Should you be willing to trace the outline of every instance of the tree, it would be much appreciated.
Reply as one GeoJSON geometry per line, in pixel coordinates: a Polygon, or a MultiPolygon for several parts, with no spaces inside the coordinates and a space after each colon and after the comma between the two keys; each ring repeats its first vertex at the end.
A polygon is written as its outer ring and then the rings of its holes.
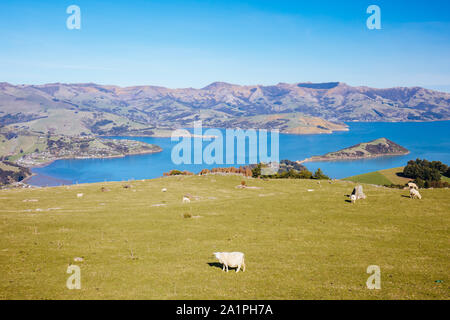
{"type": "Polygon", "coordinates": [[[330,178],[324,174],[320,168],[318,168],[316,172],[314,174],[313,178],[319,180],[330,180],[330,178]]]}
{"type": "Polygon", "coordinates": [[[445,175],[445,176],[450,178],[450,167],[449,167],[444,175],[445,175]]]}
{"type": "Polygon", "coordinates": [[[437,161],[432,161],[431,164],[431,168],[438,170],[439,172],[443,174],[446,173],[449,168],[447,165],[442,163],[443,162],[437,161]]]}
{"type": "Polygon", "coordinates": [[[253,178],[257,178],[261,176],[261,165],[260,163],[252,170],[252,174],[253,178]]]}
{"type": "Polygon", "coordinates": [[[313,175],[310,171],[305,169],[305,170],[300,171],[298,175],[299,179],[311,179],[313,175]]]}
{"type": "Polygon", "coordinates": [[[419,178],[418,177],[415,181],[416,185],[420,188],[424,188],[425,186],[425,181],[419,178]]]}
{"type": "Polygon", "coordinates": [[[440,170],[448,170],[448,167],[440,162],[436,161],[430,162],[427,160],[416,159],[416,161],[409,161],[403,172],[404,176],[413,179],[417,179],[419,178],[426,181],[440,181],[441,177],[441,173],[445,173],[440,170]]]}

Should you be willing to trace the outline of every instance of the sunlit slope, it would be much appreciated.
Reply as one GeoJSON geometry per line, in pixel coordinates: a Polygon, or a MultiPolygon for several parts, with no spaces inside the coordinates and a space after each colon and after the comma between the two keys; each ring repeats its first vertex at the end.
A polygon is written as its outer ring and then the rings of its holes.
{"type": "Polygon", "coordinates": [[[343,179],[349,181],[363,183],[379,185],[406,185],[410,181],[414,179],[405,178],[402,175],[404,167],[399,167],[397,168],[387,169],[368,173],[350,177],[343,179]]]}

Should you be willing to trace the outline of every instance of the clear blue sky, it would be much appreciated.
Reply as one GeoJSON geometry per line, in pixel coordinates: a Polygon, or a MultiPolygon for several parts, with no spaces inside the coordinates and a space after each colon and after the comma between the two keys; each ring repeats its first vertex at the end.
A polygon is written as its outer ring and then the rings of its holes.
{"type": "Polygon", "coordinates": [[[311,82],[342,81],[354,85],[365,85],[377,87],[406,86],[418,85],[450,91],[450,0],[409,1],[397,0],[375,1],[335,1],[233,0],[211,1],[187,0],[134,1],[60,0],[0,0],[0,80],[18,84],[37,84],[55,82],[90,82],[120,85],[160,85],[174,88],[185,87],[200,88],[214,81],[222,81],[239,84],[275,84],[279,82],[311,82]],[[81,8],[82,30],[67,30],[66,25],[66,7],[75,3],[81,8]],[[370,30],[366,29],[367,7],[372,4],[380,5],[382,15],[382,30],[370,30]]]}

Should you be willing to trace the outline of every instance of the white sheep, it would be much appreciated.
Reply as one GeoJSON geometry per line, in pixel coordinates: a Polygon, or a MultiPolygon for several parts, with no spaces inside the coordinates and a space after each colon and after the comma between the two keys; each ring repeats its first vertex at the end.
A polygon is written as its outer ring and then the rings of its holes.
{"type": "Polygon", "coordinates": [[[414,183],[410,182],[409,181],[408,186],[410,189],[414,189],[419,190],[418,186],[414,183]]]}
{"type": "Polygon", "coordinates": [[[167,192],[167,190],[168,189],[164,188],[160,191],[165,192],[167,192]]]}
{"type": "Polygon", "coordinates": [[[77,193],[77,198],[81,198],[85,195],[83,193],[79,193],[78,195],[77,193]]]}
{"type": "Polygon", "coordinates": [[[418,190],[417,190],[413,188],[411,188],[410,191],[410,196],[412,199],[419,198],[417,199],[422,199],[422,197],[418,190]]]}
{"type": "Polygon", "coordinates": [[[191,201],[188,197],[184,196],[182,202],[185,203],[190,203],[191,201]]]}
{"type": "Polygon", "coordinates": [[[229,267],[233,268],[237,268],[235,273],[238,273],[242,266],[242,271],[245,272],[245,267],[246,269],[244,258],[244,253],[238,252],[230,252],[232,253],[224,252],[217,252],[213,254],[219,261],[223,266],[223,271],[229,272],[228,271],[229,267]]]}
{"type": "Polygon", "coordinates": [[[363,187],[361,185],[357,185],[359,186],[355,187],[352,193],[352,195],[355,195],[357,200],[364,199],[366,199],[366,196],[363,191],[363,187]]]}

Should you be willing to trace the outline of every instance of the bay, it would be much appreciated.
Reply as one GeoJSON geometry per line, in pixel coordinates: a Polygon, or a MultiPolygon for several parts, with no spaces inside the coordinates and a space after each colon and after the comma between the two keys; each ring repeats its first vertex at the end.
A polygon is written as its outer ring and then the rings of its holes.
{"type": "MultiPolygon", "coordinates": [[[[391,140],[407,148],[411,153],[405,156],[387,157],[361,160],[308,163],[304,164],[309,170],[314,171],[320,168],[330,177],[338,179],[383,169],[404,166],[408,160],[419,158],[425,158],[431,161],[435,160],[450,164],[450,121],[438,122],[376,123],[357,122],[349,123],[350,132],[338,132],[328,135],[294,135],[280,134],[279,138],[280,152],[280,159],[299,160],[349,147],[362,142],[366,142],[383,137],[391,140]]],[[[162,153],[131,156],[121,158],[103,159],[68,159],[56,161],[47,166],[31,169],[36,175],[29,179],[28,183],[38,186],[52,186],[65,184],[86,183],[109,181],[120,181],[156,178],[173,169],[186,170],[196,173],[205,168],[224,167],[228,165],[183,164],[175,165],[172,161],[172,149],[177,143],[168,138],[138,137],[109,137],[119,139],[132,139],[158,145],[163,148],[162,153]]],[[[203,147],[207,146],[210,142],[204,140],[203,147]]],[[[246,153],[246,163],[248,163],[248,147],[246,153]]]]}

